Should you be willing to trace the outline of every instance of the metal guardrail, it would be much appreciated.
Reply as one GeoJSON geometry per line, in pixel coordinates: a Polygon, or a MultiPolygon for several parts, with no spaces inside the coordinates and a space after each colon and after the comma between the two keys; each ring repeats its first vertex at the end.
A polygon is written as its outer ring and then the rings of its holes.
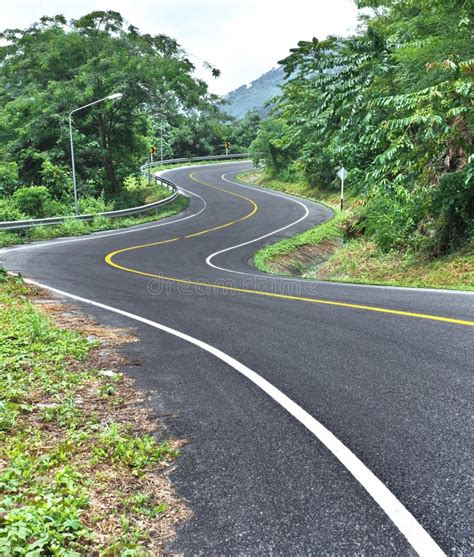
{"type": "MultiPolygon", "coordinates": [[[[171,181],[153,174],[154,179],[167,187],[172,191],[170,196],[162,200],[146,205],[119,210],[104,212],[95,214],[75,215],[18,221],[6,221],[0,222],[0,230],[9,230],[26,229],[38,226],[53,225],[60,224],[68,220],[92,221],[96,216],[102,216],[108,218],[117,218],[140,214],[152,211],[175,200],[179,194],[177,186],[171,181]]],[[[140,167],[141,174],[149,173],[149,169],[159,166],[178,163],[235,159],[250,157],[249,154],[239,154],[235,155],[218,155],[214,156],[171,159],[146,164],[140,167]]]]}
{"type": "Polygon", "coordinates": [[[183,158],[167,159],[163,161],[157,161],[143,165],[140,169],[142,172],[146,172],[147,168],[169,164],[181,163],[188,162],[211,161],[220,160],[228,160],[246,158],[250,158],[252,154],[248,153],[244,153],[242,154],[219,155],[209,156],[194,157],[188,158],[183,158]]]}

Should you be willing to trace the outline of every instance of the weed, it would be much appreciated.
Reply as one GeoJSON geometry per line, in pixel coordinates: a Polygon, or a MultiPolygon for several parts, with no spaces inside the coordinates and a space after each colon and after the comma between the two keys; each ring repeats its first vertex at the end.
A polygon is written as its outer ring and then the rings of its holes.
{"type": "Polygon", "coordinates": [[[179,454],[176,450],[172,449],[169,443],[158,444],[153,436],[149,435],[135,436],[126,431],[118,424],[112,424],[105,427],[99,435],[99,442],[96,446],[94,452],[97,463],[104,460],[109,460],[113,462],[118,462],[131,468],[134,472],[138,474],[146,468],[163,461],[166,457],[175,457],[179,454]]]}
{"type": "MultiPolygon", "coordinates": [[[[87,357],[98,343],[92,343],[76,331],[58,328],[28,300],[34,290],[24,285],[20,279],[2,274],[0,284],[0,443],[2,466],[0,473],[0,555],[17,556],[51,555],[69,557],[87,554],[122,555],[146,555],[148,545],[156,543],[145,533],[157,519],[162,520],[168,505],[153,490],[145,495],[142,490],[148,474],[178,454],[168,443],[160,443],[151,435],[126,421],[114,422],[124,408],[124,377],[119,373],[112,379],[98,376],[97,370],[87,368],[87,357]],[[98,513],[93,502],[105,496],[106,505],[113,505],[106,513],[98,513]],[[111,521],[111,533],[104,536],[100,523],[109,521],[111,516],[121,516],[120,520],[111,521]],[[83,403],[88,396],[88,406],[83,403]]],[[[154,478],[150,485],[155,485],[158,480],[154,478]]],[[[140,411],[135,408],[134,419],[140,411]]]]}

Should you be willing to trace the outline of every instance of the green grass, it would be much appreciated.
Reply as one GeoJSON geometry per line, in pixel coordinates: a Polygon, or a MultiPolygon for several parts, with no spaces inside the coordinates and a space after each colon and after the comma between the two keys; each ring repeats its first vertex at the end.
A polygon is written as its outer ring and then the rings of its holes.
{"type": "Polygon", "coordinates": [[[418,254],[397,252],[383,253],[371,242],[365,239],[356,239],[347,242],[335,252],[331,258],[316,269],[305,274],[305,278],[314,278],[333,281],[366,284],[418,287],[462,290],[467,291],[474,291],[474,251],[473,247],[434,259],[424,258],[418,254]]]}
{"type": "MultiPolygon", "coordinates": [[[[86,222],[73,219],[67,219],[59,225],[49,226],[39,226],[29,230],[16,232],[0,231],[0,248],[35,241],[52,239],[61,237],[78,236],[100,231],[119,229],[155,221],[175,215],[185,209],[189,204],[189,198],[180,195],[178,198],[169,204],[157,210],[156,213],[145,216],[136,216],[111,219],[101,216],[97,216],[91,221],[86,222]]],[[[148,194],[152,200],[147,202],[153,202],[158,193],[154,190],[148,194]]],[[[169,196],[169,191],[164,188],[160,188],[166,191],[165,197],[169,196]]]]}
{"type": "MultiPolygon", "coordinates": [[[[245,171],[237,175],[237,180],[241,180],[244,183],[248,183],[258,185],[270,189],[312,200],[323,204],[335,209],[340,207],[340,193],[337,191],[331,191],[323,190],[310,186],[306,183],[302,182],[288,182],[270,178],[265,173],[264,169],[254,169],[249,171],[245,171]]],[[[351,208],[353,204],[356,200],[349,190],[345,194],[345,208],[351,208]]]]}
{"type": "Polygon", "coordinates": [[[0,271],[0,488],[2,495],[0,506],[0,555],[16,556],[35,555],[73,556],[86,554],[143,555],[149,533],[139,528],[145,512],[150,520],[164,514],[169,504],[141,491],[147,477],[156,467],[176,457],[178,452],[167,442],[160,443],[149,433],[140,431],[135,422],[113,421],[126,407],[120,398],[123,380],[119,374],[115,380],[102,376],[89,362],[91,352],[98,349],[99,341],[91,341],[77,331],[59,328],[29,300],[36,292],[23,284],[20,279],[8,277],[0,271]],[[96,536],[95,524],[115,516],[114,536],[105,540],[96,536]],[[105,494],[108,507],[104,516],[98,515],[94,502],[105,494]]]}
{"type": "Polygon", "coordinates": [[[373,242],[366,238],[348,239],[344,238],[345,220],[350,220],[352,212],[359,200],[348,191],[347,193],[344,213],[338,212],[339,198],[337,192],[328,192],[309,187],[306,183],[286,182],[267,178],[263,170],[252,170],[241,174],[237,177],[244,182],[251,183],[321,202],[336,210],[335,216],[328,222],[293,237],[262,248],[254,255],[254,265],[264,272],[281,274],[281,268],[277,263],[283,257],[294,259],[293,270],[299,270],[300,277],[341,282],[367,284],[452,289],[474,291],[474,244],[444,257],[430,258],[421,253],[411,252],[395,252],[385,253],[378,249],[373,242]],[[317,246],[321,243],[338,238],[344,241],[325,262],[303,267],[298,262],[298,253],[306,246],[317,246]]]}
{"type": "Polygon", "coordinates": [[[317,227],[271,245],[266,246],[255,253],[254,260],[255,267],[266,272],[272,272],[271,262],[280,257],[286,255],[290,255],[304,246],[314,246],[326,241],[335,239],[342,238],[343,232],[341,227],[347,216],[342,212],[337,212],[333,218],[317,227]]]}

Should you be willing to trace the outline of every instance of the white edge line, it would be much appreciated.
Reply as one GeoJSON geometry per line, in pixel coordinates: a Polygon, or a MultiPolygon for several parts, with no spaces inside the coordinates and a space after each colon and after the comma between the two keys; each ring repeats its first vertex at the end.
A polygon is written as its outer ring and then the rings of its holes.
{"type": "Polygon", "coordinates": [[[388,516],[420,557],[441,557],[446,555],[442,550],[415,518],[378,478],[369,470],[357,456],[353,453],[324,426],[301,407],[268,381],[229,355],[214,347],[189,335],[169,327],[134,314],[57,289],[26,278],[27,283],[43,288],[60,295],[121,315],[172,335],[192,344],[216,357],[234,369],[253,383],[283,408],[312,433],[337,459],[354,477],[388,516]]]}
{"type": "MultiPolygon", "coordinates": [[[[68,239],[61,238],[57,238],[50,241],[38,242],[11,247],[4,248],[0,248],[0,255],[16,251],[25,250],[38,249],[52,245],[66,244],[94,240],[102,238],[127,234],[169,225],[187,220],[195,217],[202,213],[207,208],[207,204],[204,198],[197,194],[187,189],[177,186],[178,191],[184,192],[200,199],[203,203],[203,207],[196,213],[171,221],[163,223],[146,223],[142,225],[136,225],[128,229],[109,232],[98,232],[75,238],[68,239]]],[[[159,176],[176,171],[184,169],[201,168],[213,167],[224,164],[241,164],[249,161],[244,160],[240,161],[233,161],[229,163],[212,163],[200,165],[193,165],[181,166],[162,170],[157,172],[156,175],[159,176]]]]}
{"type": "MultiPolygon", "coordinates": [[[[450,294],[474,296],[474,292],[469,291],[445,289],[433,288],[409,287],[385,285],[363,284],[347,282],[329,281],[323,281],[315,279],[300,279],[296,277],[288,276],[281,276],[264,273],[259,274],[247,272],[238,271],[218,266],[211,263],[211,259],[220,254],[252,243],[273,235],[299,223],[307,217],[308,212],[304,217],[284,227],[244,243],[240,244],[215,252],[207,257],[206,262],[208,265],[216,269],[231,273],[273,280],[280,280],[296,282],[302,282],[308,284],[329,285],[333,285],[337,287],[355,287],[369,289],[386,289],[400,291],[420,292],[450,294]]],[[[223,180],[235,185],[286,199],[302,205],[309,212],[306,205],[289,194],[282,192],[276,192],[267,188],[259,186],[255,186],[228,179],[225,177],[237,173],[241,171],[231,171],[220,176],[223,180]]],[[[312,200],[308,199],[308,203],[325,207],[324,205],[312,200]]],[[[323,224],[329,221],[325,221],[319,224],[323,224]]]]}
{"type": "Polygon", "coordinates": [[[59,245],[85,241],[95,240],[108,237],[139,232],[173,224],[193,218],[201,214],[207,207],[206,201],[199,195],[191,191],[184,188],[178,187],[179,192],[184,192],[200,199],[203,203],[202,208],[196,213],[167,222],[151,223],[146,223],[142,225],[136,225],[131,228],[111,232],[99,233],[92,233],[88,235],[70,239],[57,238],[55,240],[22,245],[9,248],[0,248],[0,255],[14,251],[38,249],[52,245],[59,246],[59,245]]]}
{"type": "MultiPolygon", "coordinates": [[[[215,257],[226,252],[248,245],[268,237],[285,230],[299,223],[307,218],[309,214],[309,210],[305,204],[299,201],[280,194],[279,193],[267,191],[267,194],[286,199],[289,199],[293,201],[304,208],[305,214],[295,221],[285,226],[249,241],[220,250],[209,255],[206,259],[206,264],[211,267],[228,272],[249,276],[264,277],[264,275],[260,275],[232,270],[215,265],[210,261],[215,257]]],[[[234,184],[252,189],[256,189],[249,186],[231,181],[226,178],[230,173],[225,173],[220,177],[225,181],[234,184]]],[[[283,277],[277,277],[281,279],[283,277]]]]}

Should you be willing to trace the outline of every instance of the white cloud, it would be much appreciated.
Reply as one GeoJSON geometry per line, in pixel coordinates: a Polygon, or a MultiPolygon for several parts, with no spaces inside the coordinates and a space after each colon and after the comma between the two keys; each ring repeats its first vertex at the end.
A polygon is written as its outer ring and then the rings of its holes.
{"type": "Polygon", "coordinates": [[[92,10],[107,9],[118,11],[131,23],[143,31],[155,34],[164,33],[174,37],[186,50],[199,58],[193,60],[198,68],[197,74],[208,82],[212,91],[221,94],[251,81],[270,69],[301,39],[307,40],[315,36],[322,39],[331,34],[345,34],[356,27],[356,8],[354,0],[139,0],[60,0],[18,0],[7,10],[3,10],[0,21],[0,27],[26,27],[44,15],[64,14],[68,18],[76,18],[92,10]],[[203,70],[199,59],[207,60],[222,71],[222,76],[216,80],[207,72],[203,70]]]}

